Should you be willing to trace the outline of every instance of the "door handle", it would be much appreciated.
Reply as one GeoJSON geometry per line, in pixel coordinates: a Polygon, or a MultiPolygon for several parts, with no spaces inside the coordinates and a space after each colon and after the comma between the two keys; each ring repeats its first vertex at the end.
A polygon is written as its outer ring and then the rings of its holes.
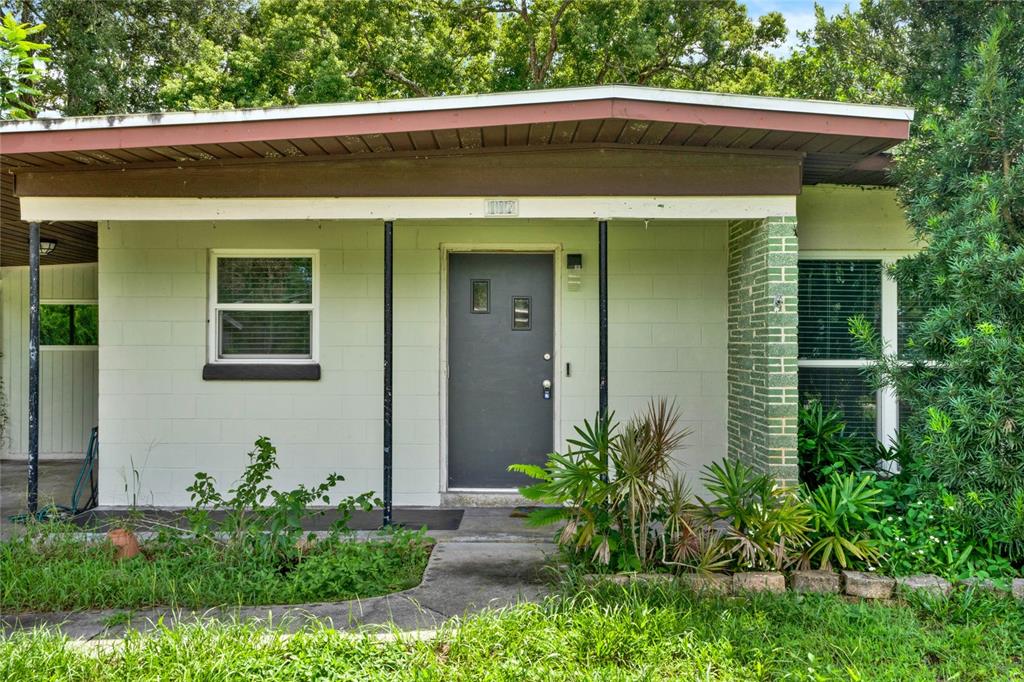
{"type": "Polygon", "coordinates": [[[552,383],[550,379],[546,379],[542,381],[543,397],[544,400],[549,400],[551,397],[551,391],[552,383]]]}

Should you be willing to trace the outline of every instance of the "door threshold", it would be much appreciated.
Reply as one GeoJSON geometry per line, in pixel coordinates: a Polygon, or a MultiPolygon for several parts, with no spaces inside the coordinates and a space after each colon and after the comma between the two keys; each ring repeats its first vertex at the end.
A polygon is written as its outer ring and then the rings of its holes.
{"type": "Polygon", "coordinates": [[[463,487],[452,487],[443,492],[459,494],[518,494],[519,488],[515,487],[509,488],[485,488],[463,487]]]}
{"type": "Polygon", "coordinates": [[[527,505],[532,503],[518,493],[517,489],[466,490],[450,489],[441,493],[441,502],[443,507],[456,508],[471,508],[475,507],[492,508],[514,507],[527,505]]]}

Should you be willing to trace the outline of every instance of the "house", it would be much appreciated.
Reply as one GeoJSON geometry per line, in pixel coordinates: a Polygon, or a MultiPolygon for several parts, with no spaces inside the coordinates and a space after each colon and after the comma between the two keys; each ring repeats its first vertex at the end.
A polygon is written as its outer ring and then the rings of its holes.
{"type": "Polygon", "coordinates": [[[899,428],[896,396],[868,387],[847,331],[847,318],[865,313],[893,348],[901,341],[898,294],[883,265],[916,248],[886,176],[887,150],[907,138],[913,111],[903,108],[616,86],[496,94],[254,109],[0,123],[3,175],[3,373],[10,415],[9,458],[82,451],[90,425],[100,425],[100,504],[186,505],[193,473],[202,470],[227,483],[239,476],[256,436],[269,435],[280,451],[279,485],[316,482],[333,470],[344,474],[343,493],[375,490],[402,505],[484,504],[509,499],[520,479],[506,470],[511,462],[539,462],[605,404],[623,419],[657,395],[675,399],[693,433],[678,463],[688,475],[728,453],[788,481],[795,480],[798,397],[814,394],[843,409],[852,429],[887,440],[899,428]],[[30,238],[42,241],[37,295],[52,334],[34,360],[29,341],[30,238]],[[41,372],[36,441],[29,430],[32,367],[41,372]],[[89,326],[98,307],[98,338],[75,339],[78,316],[89,326]]]}

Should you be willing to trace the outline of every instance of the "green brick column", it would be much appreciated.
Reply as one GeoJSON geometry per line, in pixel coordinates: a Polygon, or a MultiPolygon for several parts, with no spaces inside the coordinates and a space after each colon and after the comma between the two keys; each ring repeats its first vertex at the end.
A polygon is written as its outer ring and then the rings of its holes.
{"type": "Polygon", "coordinates": [[[730,224],[729,240],[728,399],[728,450],[730,456],[746,462],[758,470],[771,473],[783,483],[795,484],[798,476],[797,445],[798,386],[797,379],[797,270],[798,248],[795,216],[781,216],[730,224]]]}

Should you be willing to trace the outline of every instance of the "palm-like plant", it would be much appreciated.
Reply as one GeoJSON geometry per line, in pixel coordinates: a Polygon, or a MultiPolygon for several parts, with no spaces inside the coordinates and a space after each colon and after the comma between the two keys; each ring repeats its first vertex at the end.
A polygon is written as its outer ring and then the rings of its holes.
{"type": "Polygon", "coordinates": [[[610,541],[608,534],[608,502],[611,492],[608,476],[609,449],[616,426],[611,415],[596,418],[593,424],[588,421],[575,428],[577,438],[569,440],[570,450],[564,454],[553,452],[548,455],[548,460],[544,467],[526,464],[512,464],[509,470],[524,474],[540,482],[520,488],[520,493],[527,499],[552,506],[535,509],[526,520],[529,525],[538,526],[565,522],[559,541],[564,546],[571,546],[577,551],[583,551],[589,547],[595,551],[594,561],[608,554],[610,541]]]}
{"type": "Polygon", "coordinates": [[[756,473],[752,468],[737,460],[727,460],[707,466],[703,481],[707,490],[715,496],[711,501],[700,499],[704,516],[720,529],[724,541],[740,566],[778,570],[795,562],[806,543],[811,515],[805,504],[789,489],[777,486],[776,481],[769,475],[756,473]]]}
{"type": "Polygon", "coordinates": [[[859,478],[854,474],[841,475],[833,473],[828,481],[809,494],[808,503],[812,520],[812,530],[811,543],[801,559],[803,565],[810,566],[817,556],[820,568],[830,567],[833,556],[841,568],[847,568],[852,559],[871,560],[878,557],[879,552],[868,532],[869,517],[882,505],[876,498],[882,490],[874,485],[873,476],[866,475],[859,478]]]}
{"type": "Polygon", "coordinates": [[[592,561],[608,564],[615,554],[620,567],[640,568],[657,556],[658,545],[665,540],[655,528],[656,517],[668,516],[661,511],[670,485],[672,456],[692,431],[679,427],[680,415],[674,404],[663,400],[652,400],[645,411],[632,420],[620,431],[612,416],[601,417],[576,428],[576,437],[568,441],[570,448],[566,454],[551,453],[545,466],[514,465],[509,468],[540,481],[520,490],[528,499],[556,506],[535,510],[528,519],[532,526],[565,521],[559,544],[573,547],[575,551],[593,550],[592,561]]]}

